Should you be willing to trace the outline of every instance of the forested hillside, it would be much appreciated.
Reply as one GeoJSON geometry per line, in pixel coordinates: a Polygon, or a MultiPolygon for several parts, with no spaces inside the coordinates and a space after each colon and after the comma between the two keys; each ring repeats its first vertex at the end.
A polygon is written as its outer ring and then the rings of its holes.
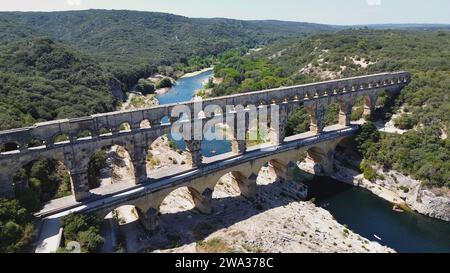
{"type": "Polygon", "coordinates": [[[117,100],[113,96],[120,99],[123,90],[137,83],[139,79],[155,72],[173,76],[210,66],[216,56],[231,48],[240,47],[247,48],[269,43],[287,37],[298,37],[320,31],[333,30],[333,27],[313,24],[270,21],[243,21],[224,19],[193,19],[169,14],[148,12],[91,10],[87,11],[40,13],[0,12],[0,110],[0,130],[29,125],[39,121],[81,116],[102,112],[116,110],[117,100]]]}
{"type": "Polygon", "coordinates": [[[75,47],[79,50],[96,58],[126,84],[131,85],[146,73],[153,72],[159,65],[162,72],[172,73],[178,70],[193,71],[210,64],[205,57],[217,55],[229,49],[242,46],[252,47],[273,42],[286,37],[297,37],[321,31],[334,30],[334,27],[324,25],[290,22],[268,21],[243,21],[227,19],[194,19],[170,14],[150,12],[128,11],[87,10],[83,11],[41,13],[32,12],[26,13],[0,13],[0,18],[5,18],[11,22],[18,23],[39,33],[61,41],[75,47]]]}
{"type": "Polygon", "coordinates": [[[61,44],[45,38],[26,38],[19,41],[0,45],[0,130],[28,125],[41,121],[89,115],[90,114],[115,110],[117,101],[112,94],[110,86],[118,82],[111,74],[106,72],[90,58],[61,44]]]}
{"type": "MultiPolygon", "coordinates": [[[[449,30],[424,31],[376,30],[361,29],[341,31],[337,33],[316,35],[306,39],[284,41],[248,55],[238,51],[233,51],[224,55],[216,67],[216,76],[223,78],[223,83],[214,88],[213,95],[219,95],[263,89],[321,80],[390,71],[407,70],[413,74],[412,82],[391,105],[390,109],[380,108],[376,118],[389,119],[395,111],[402,115],[394,120],[398,128],[410,130],[402,136],[382,134],[375,142],[369,140],[368,147],[362,151],[367,160],[379,163],[388,168],[394,168],[423,181],[437,186],[450,185],[450,142],[447,137],[450,121],[450,34],[449,30]]],[[[288,133],[299,133],[309,129],[309,116],[305,110],[299,110],[289,121],[288,133]]],[[[325,117],[327,124],[336,123],[338,106],[332,104],[325,117]]],[[[361,118],[362,110],[362,100],[354,107],[353,120],[361,118]]],[[[385,103],[387,97],[383,96],[377,101],[380,106],[385,103]]]]}

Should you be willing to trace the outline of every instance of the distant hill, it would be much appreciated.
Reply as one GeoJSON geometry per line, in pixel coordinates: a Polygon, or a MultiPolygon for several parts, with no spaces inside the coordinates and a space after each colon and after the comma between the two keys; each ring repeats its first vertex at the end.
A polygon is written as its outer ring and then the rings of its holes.
{"type": "Polygon", "coordinates": [[[299,37],[322,31],[332,31],[333,27],[315,24],[273,21],[245,21],[217,18],[211,19],[191,18],[163,13],[127,11],[88,10],[84,11],[52,12],[0,12],[0,129],[12,128],[52,119],[81,116],[95,113],[115,110],[117,103],[117,97],[121,98],[123,88],[135,84],[137,80],[153,72],[164,70],[167,74],[183,71],[195,70],[211,65],[211,57],[222,53],[231,48],[244,47],[256,47],[289,37],[299,37]]]}
{"type": "Polygon", "coordinates": [[[393,29],[414,30],[421,30],[426,31],[433,30],[446,29],[450,29],[450,24],[375,24],[371,25],[362,25],[358,27],[366,27],[372,29],[381,29],[379,30],[386,29],[393,29]]]}
{"type": "Polygon", "coordinates": [[[244,21],[218,18],[208,19],[191,18],[175,15],[162,13],[120,10],[87,10],[85,11],[48,12],[6,12],[0,13],[0,19],[5,19],[12,23],[21,25],[39,35],[44,35],[65,43],[93,56],[117,75],[120,79],[128,84],[134,83],[143,73],[150,72],[149,64],[153,66],[164,65],[182,67],[194,66],[194,70],[203,64],[195,57],[204,57],[219,54],[229,49],[242,46],[249,47],[255,47],[289,37],[297,37],[322,31],[332,31],[334,27],[316,24],[274,21],[244,21]]]}

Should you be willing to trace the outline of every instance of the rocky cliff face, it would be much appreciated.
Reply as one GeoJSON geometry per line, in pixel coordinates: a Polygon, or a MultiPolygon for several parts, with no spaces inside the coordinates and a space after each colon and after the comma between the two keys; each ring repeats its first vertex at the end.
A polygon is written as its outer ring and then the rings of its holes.
{"type": "Polygon", "coordinates": [[[393,203],[400,204],[406,204],[412,209],[423,215],[447,221],[450,221],[450,190],[443,188],[428,188],[422,185],[420,181],[411,178],[393,170],[384,170],[381,168],[376,168],[379,178],[373,182],[364,179],[363,175],[355,171],[342,166],[339,161],[334,164],[338,170],[333,177],[338,180],[347,183],[363,187],[369,190],[373,193],[393,203]]]}
{"type": "Polygon", "coordinates": [[[375,183],[379,184],[397,193],[406,203],[410,207],[420,213],[427,216],[448,221],[450,221],[450,191],[446,189],[430,188],[424,187],[420,181],[415,180],[396,171],[390,170],[388,171],[378,170],[378,173],[382,175],[383,179],[379,179],[375,183]]]}
{"type": "Polygon", "coordinates": [[[119,82],[115,79],[111,78],[108,83],[110,89],[114,97],[119,100],[123,102],[126,101],[126,96],[119,82]]]}

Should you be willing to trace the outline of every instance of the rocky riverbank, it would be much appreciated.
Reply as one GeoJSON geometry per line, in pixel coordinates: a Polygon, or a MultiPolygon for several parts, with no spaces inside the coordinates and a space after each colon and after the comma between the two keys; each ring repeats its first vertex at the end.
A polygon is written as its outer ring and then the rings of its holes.
{"type": "Polygon", "coordinates": [[[183,188],[168,196],[164,201],[161,207],[160,225],[157,231],[149,233],[142,228],[138,221],[124,223],[120,228],[125,236],[127,252],[269,252],[394,252],[394,250],[383,246],[376,242],[372,242],[356,234],[337,222],[329,212],[307,201],[301,200],[306,196],[305,185],[297,181],[282,182],[275,179],[274,175],[267,168],[263,168],[258,179],[257,197],[251,201],[241,196],[228,176],[224,176],[218,183],[214,191],[212,204],[214,213],[207,215],[201,214],[194,209],[192,200],[187,190],[183,188]]]}
{"type": "Polygon", "coordinates": [[[336,174],[332,177],[337,180],[365,188],[380,197],[400,207],[405,207],[405,205],[421,214],[446,221],[450,221],[450,190],[445,188],[432,188],[424,186],[422,182],[404,175],[394,170],[385,170],[378,166],[373,166],[377,173],[377,179],[373,181],[365,180],[363,175],[358,172],[347,167],[337,161],[335,165],[337,169],[336,174]]]}

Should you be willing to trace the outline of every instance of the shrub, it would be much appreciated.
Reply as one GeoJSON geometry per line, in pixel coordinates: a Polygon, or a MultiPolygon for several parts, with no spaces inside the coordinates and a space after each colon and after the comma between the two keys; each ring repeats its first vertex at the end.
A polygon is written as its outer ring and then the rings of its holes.
{"type": "Polygon", "coordinates": [[[165,78],[161,79],[156,85],[156,88],[159,89],[164,88],[168,88],[172,87],[172,83],[171,79],[167,78],[165,78]]]}
{"type": "Polygon", "coordinates": [[[136,87],[136,90],[144,95],[153,94],[155,90],[155,86],[153,82],[149,80],[145,79],[140,79],[136,87]]]}

